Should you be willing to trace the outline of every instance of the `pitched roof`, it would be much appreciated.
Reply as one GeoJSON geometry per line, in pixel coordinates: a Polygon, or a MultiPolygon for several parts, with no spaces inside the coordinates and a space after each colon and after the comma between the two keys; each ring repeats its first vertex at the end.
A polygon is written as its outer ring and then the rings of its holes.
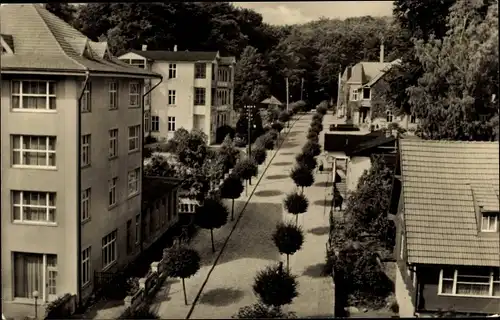
{"type": "Polygon", "coordinates": [[[350,150],[355,148],[361,144],[368,141],[373,140],[382,135],[385,135],[385,133],[381,131],[375,131],[370,133],[362,135],[360,134],[346,134],[328,133],[328,132],[324,134],[324,150],[330,152],[343,151],[350,150]]]}
{"type": "MultiPolygon", "coordinates": [[[[396,137],[392,136],[387,137],[384,135],[379,136],[371,136],[372,138],[357,145],[352,146],[352,147],[345,151],[346,155],[349,156],[363,155],[367,153],[372,153],[378,149],[378,147],[389,145],[391,146],[395,146],[396,137]]],[[[395,151],[395,149],[391,151],[395,151]]]]}
{"type": "Polygon", "coordinates": [[[282,105],[282,104],[276,97],[272,96],[271,97],[266,99],[261,102],[263,104],[269,104],[278,105],[282,105]]]}
{"type": "Polygon", "coordinates": [[[500,266],[500,237],[484,237],[478,234],[478,224],[475,205],[482,203],[487,207],[497,204],[493,209],[498,210],[498,195],[495,190],[499,188],[499,142],[430,141],[409,139],[401,139],[400,144],[402,185],[403,183],[404,221],[406,232],[408,260],[410,263],[485,266],[500,266]]]}
{"type": "Polygon", "coordinates": [[[73,72],[83,72],[87,71],[99,73],[115,73],[141,77],[162,77],[158,74],[132,67],[107,54],[107,44],[103,42],[94,42],[62,20],[51,13],[38,4],[10,4],[0,6],[0,28],[2,32],[11,36],[14,48],[14,54],[8,54],[2,55],[1,72],[9,70],[17,71],[21,70],[73,72]]]}
{"type": "MultiPolygon", "coordinates": [[[[398,60],[391,62],[360,62],[352,67],[351,74],[347,82],[352,83],[367,84],[373,81],[377,81],[387,70],[392,64],[397,63],[398,60]]],[[[343,75],[347,76],[346,71],[343,75]]]]}
{"type": "Polygon", "coordinates": [[[218,55],[218,52],[212,52],[190,51],[172,51],[150,50],[146,51],[136,50],[130,50],[134,53],[142,56],[145,58],[152,60],[170,61],[175,62],[187,62],[208,61],[206,62],[214,61],[218,55]]]}

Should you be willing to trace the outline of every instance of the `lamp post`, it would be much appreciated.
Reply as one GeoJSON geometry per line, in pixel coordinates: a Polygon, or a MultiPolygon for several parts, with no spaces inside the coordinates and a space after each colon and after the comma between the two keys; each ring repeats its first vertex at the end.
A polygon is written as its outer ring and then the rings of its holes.
{"type": "MultiPolygon", "coordinates": [[[[248,105],[243,108],[245,108],[247,112],[248,132],[247,136],[248,144],[248,157],[250,160],[251,154],[251,133],[253,125],[252,126],[253,116],[253,109],[256,107],[252,105],[248,105]]],[[[251,185],[251,177],[249,180],[249,184],[251,185]]]]}
{"type": "Polygon", "coordinates": [[[35,290],[32,294],[35,300],[35,319],[37,319],[37,301],[39,296],[39,292],[35,290]]]}

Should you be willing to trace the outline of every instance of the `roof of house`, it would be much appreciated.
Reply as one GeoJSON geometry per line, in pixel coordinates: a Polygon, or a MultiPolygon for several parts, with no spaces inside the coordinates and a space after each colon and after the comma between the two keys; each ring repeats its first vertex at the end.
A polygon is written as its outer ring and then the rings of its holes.
{"type": "Polygon", "coordinates": [[[366,86],[371,86],[377,82],[388,70],[393,65],[401,62],[400,58],[390,62],[360,62],[355,65],[351,67],[349,78],[348,75],[347,67],[342,76],[342,80],[354,84],[362,84],[366,86]]]}
{"type": "Polygon", "coordinates": [[[13,54],[2,54],[1,72],[9,70],[14,71],[23,70],[51,72],[70,72],[83,73],[87,71],[98,73],[104,73],[123,74],[140,77],[162,77],[155,73],[132,67],[118,60],[109,53],[106,42],[94,42],[62,20],[48,11],[41,4],[9,4],[0,6],[0,30],[2,30],[2,38],[10,45],[14,52],[13,54]]]}
{"type": "Polygon", "coordinates": [[[146,209],[150,205],[151,205],[157,200],[166,195],[170,191],[179,187],[182,182],[181,180],[176,178],[170,177],[148,177],[144,177],[142,185],[142,199],[143,205],[146,209]]]}
{"type": "Polygon", "coordinates": [[[379,147],[390,145],[395,146],[396,138],[392,135],[388,137],[384,135],[378,136],[371,136],[372,138],[366,141],[364,141],[356,145],[353,145],[345,151],[346,155],[349,156],[364,155],[368,153],[372,153],[377,151],[379,147]]]}
{"type": "Polygon", "coordinates": [[[278,105],[282,105],[282,104],[276,97],[272,96],[271,97],[266,99],[261,102],[263,104],[269,104],[278,105]]]}
{"type": "Polygon", "coordinates": [[[478,234],[478,222],[476,216],[477,205],[484,205],[487,210],[499,211],[498,191],[499,187],[499,142],[425,141],[427,140],[400,139],[401,175],[403,187],[404,215],[404,224],[406,232],[406,243],[409,263],[484,266],[500,266],[500,237],[486,237],[478,234]]]}
{"type": "Polygon", "coordinates": [[[368,141],[373,140],[381,136],[385,136],[385,132],[381,130],[377,130],[364,135],[358,134],[348,134],[328,133],[328,132],[324,134],[324,150],[330,152],[351,150],[355,148],[361,144],[368,141]]]}
{"type": "Polygon", "coordinates": [[[130,51],[141,56],[147,59],[153,60],[157,60],[177,62],[192,62],[203,61],[210,62],[215,60],[218,56],[218,52],[187,51],[173,51],[151,50],[144,51],[140,50],[132,50],[130,51]]]}

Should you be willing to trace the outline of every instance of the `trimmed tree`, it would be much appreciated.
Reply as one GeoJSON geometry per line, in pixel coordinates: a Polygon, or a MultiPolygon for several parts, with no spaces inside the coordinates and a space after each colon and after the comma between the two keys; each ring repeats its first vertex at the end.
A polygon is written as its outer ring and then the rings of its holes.
{"type": "Polygon", "coordinates": [[[263,164],[265,162],[267,155],[266,151],[261,145],[253,150],[251,155],[253,160],[259,165],[263,164]]]}
{"type": "Polygon", "coordinates": [[[298,165],[300,166],[295,166],[292,170],[290,176],[296,185],[302,189],[302,193],[304,193],[304,187],[310,187],[314,182],[314,177],[311,171],[306,167],[302,166],[298,165]]]}
{"type": "Polygon", "coordinates": [[[239,198],[244,188],[243,184],[240,178],[235,174],[230,174],[224,181],[220,189],[222,199],[223,198],[232,200],[231,215],[231,221],[235,220],[234,219],[234,205],[235,199],[239,198]]]}
{"type": "Polygon", "coordinates": [[[281,122],[273,122],[271,126],[271,128],[275,130],[279,133],[283,130],[283,126],[281,122]]]}
{"type": "Polygon", "coordinates": [[[296,252],[301,249],[304,241],[304,237],[302,229],[298,226],[293,224],[289,223],[280,223],[277,225],[272,237],[274,242],[280,253],[286,255],[287,271],[290,271],[289,264],[289,255],[292,255],[296,252]]]}
{"type": "Polygon", "coordinates": [[[312,171],[316,166],[316,161],[315,157],[310,154],[304,153],[302,153],[296,156],[297,165],[302,166],[312,171]]]}
{"type": "Polygon", "coordinates": [[[207,198],[204,202],[202,206],[198,206],[195,213],[195,224],[202,228],[210,230],[211,241],[212,247],[212,252],[215,253],[215,249],[213,233],[213,229],[217,229],[221,227],[227,223],[227,219],[229,214],[228,210],[224,204],[218,199],[211,198],[207,198]]]}
{"type": "Polygon", "coordinates": [[[321,149],[320,144],[314,141],[307,141],[302,150],[303,153],[312,155],[314,157],[319,156],[321,153],[321,149]]]}
{"type": "Polygon", "coordinates": [[[323,118],[323,117],[324,116],[319,113],[315,113],[312,118],[312,121],[317,122],[317,121],[322,122],[323,118]]]}
{"type": "MultiPolygon", "coordinates": [[[[236,174],[236,175],[244,180],[248,183],[251,178],[257,176],[258,172],[258,168],[254,161],[250,159],[246,158],[237,163],[233,170],[236,174]]],[[[249,188],[245,189],[247,195],[247,189],[249,188]]]]}
{"type": "Polygon", "coordinates": [[[295,276],[292,276],[290,273],[283,269],[283,264],[281,261],[278,265],[270,266],[263,270],[257,273],[253,286],[253,291],[260,299],[262,303],[280,310],[282,305],[290,304],[298,295],[297,286],[298,284],[295,276]]]}
{"type": "Polygon", "coordinates": [[[292,319],[297,318],[294,312],[284,312],[280,309],[274,308],[266,305],[259,301],[258,303],[240,308],[237,314],[233,315],[232,318],[243,319],[269,319],[273,318],[284,319],[292,319]]]}
{"type": "Polygon", "coordinates": [[[318,138],[318,133],[311,130],[309,130],[307,135],[307,139],[310,140],[313,138],[318,138]]]}
{"type": "Polygon", "coordinates": [[[262,135],[255,140],[254,145],[257,147],[261,147],[268,150],[272,150],[274,147],[274,140],[272,136],[269,134],[267,133],[262,135]]]}
{"type": "Polygon", "coordinates": [[[296,220],[296,224],[298,224],[298,215],[306,212],[308,208],[309,203],[306,197],[302,194],[296,193],[298,192],[294,192],[287,195],[284,201],[284,205],[287,211],[291,214],[295,215],[296,220]]]}
{"type": "Polygon", "coordinates": [[[224,139],[224,140],[219,150],[218,149],[219,154],[223,155],[223,156],[225,163],[225,167],[228,169],[232,169],[235,165],[240,156],[240,151],[236,148],[234,143],[230,135],[228,134],[224,139]]]}
{"type": "Polygon", "coordinates": [[[169,248],[164,250],[163,255],[166,264],[166,268],[167,274],[171,277],[176,277],[181,278],[184,296],[185,305],[187,305],[187,298],[185,286],[185,279],[190,277],[194,275],[199,271],[200,267],[201,258],[197,251],[186,247],[180,246],[182,247],[175,247],[169,248]]]}
{"type": "Polygon", "coordinates": [[[291,118],[290,113],[285,110],[279,114],[279,118],[278,118],[280,122],[285,123],[287,123],[286,124],[288,128],[288,122],[290,119],[291,118]]]}

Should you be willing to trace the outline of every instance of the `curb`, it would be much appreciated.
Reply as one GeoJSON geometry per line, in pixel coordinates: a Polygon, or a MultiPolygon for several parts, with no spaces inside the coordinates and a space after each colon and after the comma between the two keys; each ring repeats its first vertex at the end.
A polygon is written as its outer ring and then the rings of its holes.
{"type": "Polygon", "coordinates": [[[280,150],[286,138],[295,124],[303,115],[299,115],[291,125],[289,129],[286,133],[278,147],[263,171],[261,176],[257,182],[256,182],[255,186],[249,195],[243,207],[240,212],[236,218],[232,228],[230,232],[226,238],[214,261],[212,266],[210,269],[195,298],[191,304],[189,311],[185,319],[190,319],[196,305],[208,281],[211,274],[215,268],[227,245],[231,237],[243,215],[247,206],[251,199],[256,189],[260,183],[270,165],[280,150]]]}

